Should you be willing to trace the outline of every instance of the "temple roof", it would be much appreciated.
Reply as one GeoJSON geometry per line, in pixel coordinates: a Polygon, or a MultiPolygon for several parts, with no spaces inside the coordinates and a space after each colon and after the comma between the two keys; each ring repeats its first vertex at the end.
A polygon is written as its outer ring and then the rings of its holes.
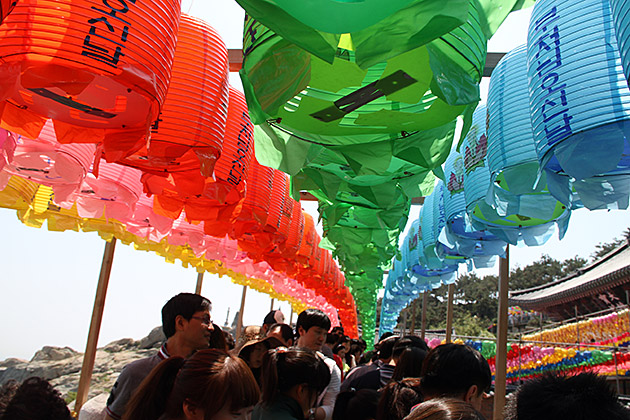
{"type": "MultiPolygon", "coordinates": [[[[599,300],[608,301],[606,297],[600,295],[626,284],[625,289],[630,288],[630,244],[626,242],[595,262],[561,279],[542,285],[527,289],[510,292],[510,305],[518,305],[526,309],[531,309],[545,312],[549,310],[554,311],[551,307],[565,304],[587,298],[599,297],[599,300]]],[[[616,299],[610,302],[613,307],[616,299]]]]}

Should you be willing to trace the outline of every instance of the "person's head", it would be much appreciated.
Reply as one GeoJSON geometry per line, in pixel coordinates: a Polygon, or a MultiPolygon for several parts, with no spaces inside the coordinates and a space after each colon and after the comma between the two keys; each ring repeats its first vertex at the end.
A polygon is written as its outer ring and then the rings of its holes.
{"type": "Polygon", "coordinates": [[[344,335],[340,335],[338,338],[337,343],[335,344],[340,344],[344,346],[346,350],[346,354],[350,349],[351,341],[349,337],[344,335]]]}
{"type": "Polygon", "coordinates": [[[344,345],[342,344],[338,344],[334,347],[333,352],[333,353],[340,357],[342,360],[345,359],[346,353],[346,349],[344,345]]]}
{"type": "Polygon", "coordinates": [[[354,358],[355,363],[359,364],[363,351],[361,344],[353,342],[350,347],[350,350],[347,352],[346,357],[346,361],[349,365],[350,364],[351,356],[355,357],[354,358]]]}
{"type": "Polygon", "coordinates": [[[25,380],[19,387],[15,381],[4,385],[0,391],[0,419],[7,420],[46,420],[50,419],[61,420],[72,420],[72,416],[59,392],[53,388],[49,382],[39,377],[32,377],[25,380]]]}
{"type": "Polygon", "coordinates": [[[187,293],[180,293],[169,300],[162,308],[162,323],[163,331],[167,339],[177,335],[184,345],[196,350],[208,348],[209,342],[213,327],[210,311],[211,311],[211,304],[209,300],[197,294],[187,293]]]}
{"type": "Polygon", "coordinates": [[[416,347],[406,347],[399,356],[392,376],[392,380],[400,380],[404,378],[418,378],[421,376],[422,364],[427,354],[426,350],[416,347]]]}
{"type": "Polygon", "coordinates": [[[245,361],[252,370],[261,368],[263,363],[263,355],[270,349],[275,348],[283,345],[283,343],[278,339],[274,337],[267,337],[261,340],[258,340],[247,343],[240,349],[238,356],[245,361]]]}
{"type": "Polygon", "coordinates": [[[488,363],[478,351],[468,346],[459,344],[450,343],[437,346],[429,351],[423,363],[422,372],[422,389],[425,399],[444,397],[458,398],[470,403],[478,410],[480,409],[484,393],[489,390],[491,383],[491,373],[488,363]]]}
{"type": "Polygon", "coordinates": [[[248,343],[262,339],[262,327],[254,325],[249,326],[245,326],[242,331],[241,335],[239,336],[238,341],[236,348],[240,351],[243,346],[248,343]]]}
{"type": "Polygon", "coordinates": [[[281,324],[285,322],[285,318],[283,313],[279,310],[271,310],[265,317],[263,321],[262,330],[263,334],[267,334],[271,326],[275,324],[281,324]]]}
{"type": "Polygon", "coordinates": [[[260,392],[254,377],[244,361],[219,350],[210,349],[197,351],[190,358],[171,357],[163,361],[152,370],[129,401],[123,420],[136,420],[140,419],[155,420],[164,414],[167,418],[191,420],[217,420],[248,419],[253,407],[259,400],[260,392]]]}
{"type": "Polygon", "coordinates": [[[262,404],[269,406],[274,402],[280,393],[296,400],[306,416],[310,408],[314,406],[318,395],[324,390],[330,381],[331,376],[328,367],[314,352],[306,348],[291,348],[279,347],[265,354],[262,372],[262,404]]]}
{"type": "Polygon", "coordinates": [[[332,327],[331,333],[336,335],[343,336],[345,335],[344,328],[341,326],[337,326],[333,328],[332,327]]]}
{"type": "Polygon", "coordinates": [[[392,352],[392,357],[396,363],[397,363],[401,355],[405,349],[410,348],[417,348],[421,350],[426,354],[429,350],[427,343],[420,337],[411,335],[407,335],[399,339],[394,346],[392,352]]]}
{"type": "Polygon", "coordinates": [[[271,326],[268,331],[267,336],[270,337],[274,337],[280,340],[285,346],[289,347],[293,346],[294,342],[294,334],[293,329],[289,325],[282,323],[276,323],[271,326]]]}
{"type": "Polygon", "coordinates": [[[505,410],[505,420],[544,420],[564,418],[574,420],[626,420],[630,418],[630,412],[619,403],[614,393],[608,385],[606,379],[591,373],[583,373],[573,376],[568,376],[550,373],[526,382],[510,397],[505,410]]]}
{"type": "Polygon", "coordinates": [[[224,333],[221,328],[217,325],[213,323],[213,330],[209,342],[209,348],[217,349],[222,350],[227,352],[229,350],[224,333]]]}
{"type": "Polygon", "coordinates": [[[399,339],[399,337],[395,336],[391,336],[387,338],[380,341],[377,345],[378,359],[384,362],[384,363],[388,363],[392,358],[393,348],[399,339]]]}
{"type": "Polygon", "coordinates": [[[372,389],[362,389],[357,391],[355,389],[340,392],[337,397],[332,415],[332,420],[371,420],[375,419],[377,406],[379,395],[377,391],[372,389]]]}
{"type": "Polygon", "coordinates": [[[324,344],[332,350],[338,342],[339,336],[335,334],[329,333],[326,336],[324,344]]]}
{"type": "Polygon", "coordinates": [[[300,347],[305,347],[315,351],[319,351],[324,343],[326,338],[327,333],[330,328],[331,324],[329,317],[323,312],[317,309],[307,309],[299,314],[296,324],[296,330],[298,337],[297,345],[300,347]]]}
{"type": "Polygon", "coordinates": [[[412,407],[422,402],[423,398],[420,389],[420,378],[409,378],[398,381],[392,381],[382,389],[377,409],[377,419],[382,420],[401,420],[408,415],[412,407]]]}
{"type": "Polygon", "coordinates": [[[223,331],[223,336],[227,346],[228,350],[233,350],[235,347],[235,341],[234,337],[231,333],[227,331],[223,331]]]}
{"type": "Polygon", "coordinates": [[[478,411],[470,404],[459,399],[451,398],[439,398],[423,402],[408,415],[404,420],[485,420],[482,414],[478,411]]]}

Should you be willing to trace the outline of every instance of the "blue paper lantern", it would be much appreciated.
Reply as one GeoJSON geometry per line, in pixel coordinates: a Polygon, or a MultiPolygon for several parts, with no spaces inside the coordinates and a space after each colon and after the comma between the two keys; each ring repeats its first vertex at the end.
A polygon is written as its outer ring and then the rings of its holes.
{"type": "Polygon", "coordinates": [[[627,208],[630,191],[630,90],[623,72],[610,6],[608,0],[542,0],[535,3],[528,31],[527,64],[530,96],[531,118],[536,147],[541,164],[548,176],[548,182],[552,190],[560,190],[560,197],[570,197],[571,180],[584,206],[590,209],[627,208]]]}
{"type": "Polygon", "coordinates": [[[508,53],[497,65],[490,80],[487,109],[487,161],[490,178],[485,202],[487,206],[480,201],[471,216],[496,235],[510,243],[515,244],[520,241],[530,246],[540,245],[548,240],[554,230],[554,221],[557,225],[560,239],[564,236],[568,223],[570,210],[548,192],[545,175],[540,173],[540,167],[537,156],[529,113],[529,98],[527,85],[526,48],[522,45],[508,53]]]}

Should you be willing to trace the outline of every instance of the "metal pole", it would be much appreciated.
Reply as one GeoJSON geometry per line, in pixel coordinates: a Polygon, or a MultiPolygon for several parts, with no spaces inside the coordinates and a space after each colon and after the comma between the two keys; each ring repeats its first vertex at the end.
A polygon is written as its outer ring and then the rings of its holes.
{"type": "Polygon", "coordinates": [[[289,324],[291,327],[293,323],[293,319],[294,311],[293,306],[291,306],[291,311],[289,319],[289,324]]]}
{"type": "Polygon", "coordinates": [[[245,305],[245,301],[247,289],[247,286],[243,286],[242,297],[237,323],[237,328],[235,336],[235,339],[237,342],[241,335],[243,326],[243,316],[245,305]]]}
{"type": "Polygon", "coordinates": [[[204,272],[200,272],[197,276],[197,281],[195,291],[196,294],[201,295],[202,286],[203,282],[204,272]]]}
{"type": "Polygon", "coordinates": [[[500,258],[499,271],[499,279],[498,296],[499,304],[498,308],[496,361],[495,365],[496,369],[495,374],[495,389],[493,415],[493,420],[502,420],[505,403],[506,391],[507,355],[507,338],[508,316],[508,300],[509,278],[509,245],[507,246],[505,258],[500,258]]]}
{"type": "Polygon", "coordinates": [[[116,241],[115,236],[110,242],[106,242],[102,262],[96,293],[86,347],[81,372],[74,409],[78,415],[83,404],[86,402],[88,394],[95,361],[98,340],[103,314],[105,301],[113,260],[116,241]]]}
{"type": "Polygon", "coordinates": [[[417,309],[417,300],[414,300],[412,304],[412,316],[410,329],[410,333],[412,336],[415,332],[416,313],[417,309]]]}
{"type": "Polygon", "coordinates": [[[452,283],[448,285],[448,296],[447,309],[446,332],[446,343],[450,343],[452,334],[453,314],[453,305],[454,289],[455,285],[452,283]]]}
{"type": "Polygon", "coordinates": [[[427,322],[426,315],[428,300],[428,291],[423,292],[422,314],[421,325],[421,338],[425,340],[426,326],[427,322]]]}
{"type": "Polygon", "coordinates": [[[274,306],[275,298],[272,298],[271,300],[270,311],[272,311],[274,306]]]}

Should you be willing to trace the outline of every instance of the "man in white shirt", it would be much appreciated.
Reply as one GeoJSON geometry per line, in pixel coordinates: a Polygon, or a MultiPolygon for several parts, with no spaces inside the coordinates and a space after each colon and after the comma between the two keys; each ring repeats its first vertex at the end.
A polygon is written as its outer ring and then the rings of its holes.
{"type": "Polygon", "coordinates": [[[323,392],[318,398],[318,406],[310,412],[309,420],[331,420],[336,398],[340,388],[341,380],[341,373],[335,361],[325,356],[321,351],[331,324],[330,320],[326,314],[320,310],[316,309],[308,309],[299,314],[296,325],[296,330],[298,337],[296,345],[298,347],[307,348],[317,352],[318,356],[325,362],[329,369],[331,374],[331,381],[323,392]]]}

